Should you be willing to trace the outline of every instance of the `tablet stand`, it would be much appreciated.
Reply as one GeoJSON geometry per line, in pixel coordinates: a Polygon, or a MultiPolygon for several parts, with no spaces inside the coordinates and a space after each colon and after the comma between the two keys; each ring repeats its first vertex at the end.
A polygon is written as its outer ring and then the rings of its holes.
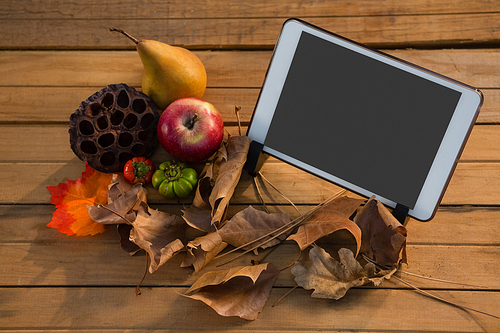
{"type": "Polygon", "coordinates": [[[262,152],[264,145],[253,140],[252,139],[249,149],[246,162],[243,168],[248,171],[250,175],[255,177],[259,171],[262,166],[264,160],[262,152]]]}
{"type": "MultiPolygon", "coordinates": [[[[252,140],[249,149],[246,162],[243,168],[248,171],[250,175],[255,177],[259,171],[265,159],[262,153],[264,145],[256,141],[252,140]]],[[[409,219],[408,213],[410,208],[398,203],[392,212],[393,216],[404,226],[406,225],[409,219]]]]}
{"type": "Polygon", "coordinates": [[[404,226],[406,225],[409,219],[408,212],[409,212],[409,208],[405,206],[398,203],[392,212],[392,215],[404,226]]]}

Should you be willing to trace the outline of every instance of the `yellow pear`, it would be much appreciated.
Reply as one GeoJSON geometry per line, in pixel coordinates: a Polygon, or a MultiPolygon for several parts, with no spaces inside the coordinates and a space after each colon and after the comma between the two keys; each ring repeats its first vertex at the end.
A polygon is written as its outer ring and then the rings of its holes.
{"type": "Polygon", "coordinates": [[[150,40],[139,40],[124,31],[120,29],[111,28],[110,30],[120,32],[135,42],[137,50],[143,64],[144,69],[142,75],[142,92],[149,96],[157,105],[160,113],[162,113],[170,103],[180,98],[187,97],[194,97],[201,98],[205,92],[207,79],[206,71],[204,66],[200,59],[190,51],[184,48],[169,45],[158,41],[150,40]]]}

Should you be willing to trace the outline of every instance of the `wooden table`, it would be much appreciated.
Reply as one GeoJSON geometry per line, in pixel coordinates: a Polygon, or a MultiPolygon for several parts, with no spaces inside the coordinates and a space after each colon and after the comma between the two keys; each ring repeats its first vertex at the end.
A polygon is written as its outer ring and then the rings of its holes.
{"type": "MultiPolygon", "coordinates": [[[[208,75],[208,88],[204,97],[219,108],[229,132],[237,132],[234,105],[241,106],[241,121],[247,127],[281,24],[289,17],[298,17],[329,30],[482,89],[486,101],[436,217],[428,224],[410,220],[408,224],[408,247],[409,265],[403,267],[406,271],[438,279],[444,279],[472,285],[449,284],[398,274],[401,278],[433,294],[461,305],[500,316],[500,1],[427,1],[371,0],[306,1],[261,0],[249,1],[111,1],[5,0],[0,7],[0,273],[0,330],[11,332],[141,332],[152,330],[160,332],[183,331],[237,332],[390,331],[500,331],[500,319],[454,307],[419,294],[393,279],[379,286],[355,288],[339,301],[310,298],[310,290],[296,289],[273,308],[272,304],[296,285],[288,269],[279,276],[263,311],[255,321],[220,316],[203,303],[180,296],[198,278],[179,268],[182,258],[177,256],[146,278],[142,286],[142,296],[136,298],[135,289],[144,271],[144,255],[131,257],[121,249],[114,228],[95,236],[66,236],[47,226],[54,210],[47,187],[71,179],[79,179],[86,166],[70,150],[68,131],[69,116],[88,96],[109,84],[124,82],[139,89],[142,65],[132,43],[121,35],[107,31],[111,26],[124,29],[139,38],[152,39],[192,49],[204,62],[208,75]]],[[[338,191],[337,187],[271,158],[261,172],[305,211],[338,191]]],[[[250,205],[260,206],[251,177],[244,173],[231,203],[230,214],[250,205]]],[[[284,243],[266,259],[283,268],[298,251],[294,243],[284,243]]],[[[263,197],[271,209],[294,212],[285,200],[268,187],[263,197]]],[[[166,202],[152,192],[150,205],[171,213],[179,213],[183,205],[166,202]]],[[[152,159],[159,163],[165,156],[159,147],[152,159]]],[[[254,257],[246,256],[239,263],[249,263],[254,257]]]]}

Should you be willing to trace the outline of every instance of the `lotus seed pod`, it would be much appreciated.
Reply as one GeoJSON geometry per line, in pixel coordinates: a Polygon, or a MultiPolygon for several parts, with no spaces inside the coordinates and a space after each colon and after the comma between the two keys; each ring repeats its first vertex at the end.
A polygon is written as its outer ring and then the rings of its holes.
{"type": "Polygon", "coordinates": [[[148,96],[123,83],[110,85],[97,92],[81,103],[80,107],[70,116],[70,125],[69,129],[71,149],[82,161],[86,161],[90,167],[100,172],[109,173],[121,172],[126,162],[134,157],[143,156],[147,157],[153,153],[157,143],[157,127],[159,116],[156,105],[148,96]]]}

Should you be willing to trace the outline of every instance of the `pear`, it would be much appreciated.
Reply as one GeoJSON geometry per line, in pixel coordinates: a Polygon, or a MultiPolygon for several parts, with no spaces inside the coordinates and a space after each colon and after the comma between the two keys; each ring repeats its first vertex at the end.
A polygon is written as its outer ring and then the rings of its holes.
{"type": "Polygon", "coordinates": [[[149,96],[157,105],[160,114],[164,111],[169,104],[178,99],[186,97],[192,97],[201,98],[205,92],[207,77],[205,67],[199,58],[190,51],[184,48],[173,46],[154,40],[139,40],[129,34],[121,29],[111,28],[110,31],[116,31],[121,33],[131,39],[136,45],[136,49],[141,59],[144,68],[141,81],[142,87],[142,92],[149,96]]]}

